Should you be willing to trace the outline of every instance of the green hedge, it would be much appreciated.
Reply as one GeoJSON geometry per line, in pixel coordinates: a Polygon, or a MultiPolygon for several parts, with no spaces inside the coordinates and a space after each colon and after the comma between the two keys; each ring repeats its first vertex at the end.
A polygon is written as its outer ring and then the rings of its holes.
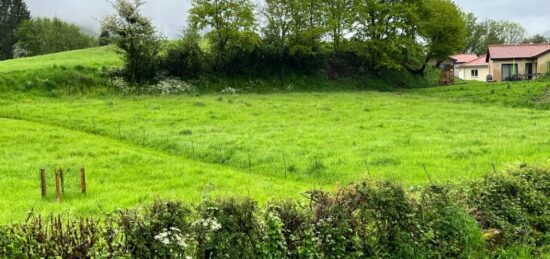
{"type": "Polygon", "coordinates": [[[533,257],[550,254],[550,168],[523,165],[503,172],[490,174],[480,180],[455,186],[433,185],[409,190],[390,182],[367,181],[340,188],[333,192],[309,191],[306,203],[291,200],[268,203],[262,210],[252,199],[242,198],[206,199],[195,207],[175,201],[155,201],[152,205],[135,209],[116,211],[99,219],[52,216],[45,218],[31,215],[25,223],[0,226],[0,257],[61,257],[66,258],[85,257],[186,258],[380,258],[434,258],[533,257]]]}

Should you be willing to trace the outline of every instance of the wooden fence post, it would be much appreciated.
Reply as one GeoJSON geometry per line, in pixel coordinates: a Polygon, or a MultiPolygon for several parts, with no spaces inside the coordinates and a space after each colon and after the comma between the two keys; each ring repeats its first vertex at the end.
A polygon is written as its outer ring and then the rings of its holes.
{"type": "Polygon", "coordinates": [[[63,169],[59,169],[59,172],[61,184],[61,193],[65,194],[64,193],[64,176],[63,169]]]}
{"type": "Polygon", "coordinates": [[[83,165],[80,170],[81,189],[81,191],[84,195],[86,192],[86,175],[85,168],[83,165]]]}
{"type": "Polygon", "coordinates": [[[43,168],[41,168],[40,171],[41,189],[41,194],[43,199],[46,198],[47,194],[47,190],[46,179],[45,169],[43,168]]]}
{"type": "Polygon", "coordinates": [[[59,171],[56,171],[55,176],[56,195],[56,200],[57,202],[61,202],[61,198],[60,185],[60,176],[59,171]]]}

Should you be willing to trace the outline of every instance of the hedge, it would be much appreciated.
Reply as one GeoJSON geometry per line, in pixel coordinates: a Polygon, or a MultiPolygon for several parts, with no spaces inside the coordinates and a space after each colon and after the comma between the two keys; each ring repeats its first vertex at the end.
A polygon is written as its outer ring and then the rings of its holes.
{"type": "Polygon", "coordinates": [[[206,199],[199,204],[190,205],[177,201],[156,200],[150,205],[133,209],[118,210],[98,218],[90,218],[54,215],[45,218],[39,215],[32,215],[23,223],[0,226],[0,257],[18,258],[61,257],[65,258],[114,257],[157,258],[390,258],[497,257],[542,256],[550,254],[550,168],[521,165],[505,171],[490,174],[479,180],[458,185],[440,185],[434,184],[419,188],[409,189],[391,182],[377,181],[366,181],[339,188],[335,192],[313,191],[306,193],[307,201],[274,201],[261,208],[254,200],[247,198],[206,199]]]}

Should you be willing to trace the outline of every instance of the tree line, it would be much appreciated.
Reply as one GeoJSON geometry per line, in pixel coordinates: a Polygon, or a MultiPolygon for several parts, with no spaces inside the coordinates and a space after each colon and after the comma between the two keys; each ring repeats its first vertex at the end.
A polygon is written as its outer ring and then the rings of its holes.
{"type": "Polygon", "coordinates": [[[119,0],[114,3],[116,14],[105,19],[102,24],[101,35],[108,42],[114,42],[124,51],[126,63],[125,76],[129,81],[140,83],[154,79],[158,75],[192,78],[207,74],[237,75],[241,74],[252,75],[279,74],[288,71],[299,72],[326,71],[329,75],[342,76],[353,74],[378,75],[388,70],[401,70],[422,76],[431,61],[437,65],[451,55],[460,52],[483,54],[490,44],[530,42],[538,43],[548,40],[537,36],[526,40],[526,30],[518,23],[492,20],[480,21],[472,14],[464,13],[452,0],[394,0],[390,1],[372,0],[266,0],[256,4],[249,0],[192,0],[187,25],[180,40],[167,44],[163,44],[149,18],[142,16],[139,8],[145,3],[140,0],[119,0]]]}
{"type": "Polygon", "coordinates": [[[129,81],[140,82],[150,80],[154,69],[166,74],[191,77],[206,73],[215,73],[231,75],[244,74],[262,74],[279,73],[286,70],[305,72],[324,70],[334,74],[355,73],[379,74],[388,69],[406,70],[421,76],[430,60],[443,60],[463,47],[466,34],[464,17],[460,9],[451,0],[401,0],[391,1],[369,0],[268,0],[256,7],[250,0],[193,0],[187,27],[181,41],[168,47],[165,51],[160,52],[160,38],[156,37],[156,32],[149,19],[140,14],[140,8],[144,2],[140,0],[117,0],[114,4],[117,14],[106,18],[102,25],[102,35],[108,35],[125,52],[126,66],[126,77],[129,81]]]}
{"type": "Polygon", "coordinates": [[[24,0],[0,0],[0,59],[37,55],[114,43],[124,52],[126,64],[123,75],[128,81],[140,83],[151,81],[163,76],[191,78],[214,74],[229,75],[263,75],[280,74],[288,71],[304,73],[322,71],[334,77],[359,74],[378,75],[389,70],[399,70],[422,76],[429,64],[441,62],[450,55],[460,52],[484,54],[489,44],[535,43],[548,42],[539,34],[527,39],[526,31],[520,24],[508,21],[480,20],[472,14],[465,13],[450,0],[265,0],[255,4],[250,0],[192,0],[186,27],[181,38],[176,41],[165,41],[152,24],[150,19],[141,14],[142,0],[117,0],[113,4],[117,13],[102,20],[99,40],[81,32],[79,27],[56,18],[32,18],[24,0]]]}
{"type": "Polygon", "coordinates": [[[66,22],[58,18],[32,18],[27,6],[23,0],[0,0],[0,60],[22,57],[39,55],[64,51],[91,47],[97,45],[97,41],[96,37],[83,33],[77,25],[66,22]]]}

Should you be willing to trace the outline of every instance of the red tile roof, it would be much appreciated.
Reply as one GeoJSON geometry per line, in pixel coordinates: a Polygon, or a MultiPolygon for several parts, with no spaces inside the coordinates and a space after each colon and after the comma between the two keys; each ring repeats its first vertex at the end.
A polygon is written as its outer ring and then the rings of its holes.
{"type": "Polygon", "coordinates": [[[474,54],[456,54],[458,55],[451,56],[451,60],[452,58],[455,62],[456,63],[460,64],[463,63],[467,63],[473,60],[478,58],[478,56],[474,54]]]}
{"type": "Polygon", "coordinates": [[[490,45],[488,52],[488,59],[502,59],[525,58],[534,58],[539,56],[549,51],[550,51],[550,44],[529,44],[507,45],[490,45]]]}
{"type": "Polygon", "coordinates": [[[484,66],[488,66],[488,62],[486,60],[486,55],[483,55],[471,61],[460,66],[461,67],[473,67],[484,66]]]}

